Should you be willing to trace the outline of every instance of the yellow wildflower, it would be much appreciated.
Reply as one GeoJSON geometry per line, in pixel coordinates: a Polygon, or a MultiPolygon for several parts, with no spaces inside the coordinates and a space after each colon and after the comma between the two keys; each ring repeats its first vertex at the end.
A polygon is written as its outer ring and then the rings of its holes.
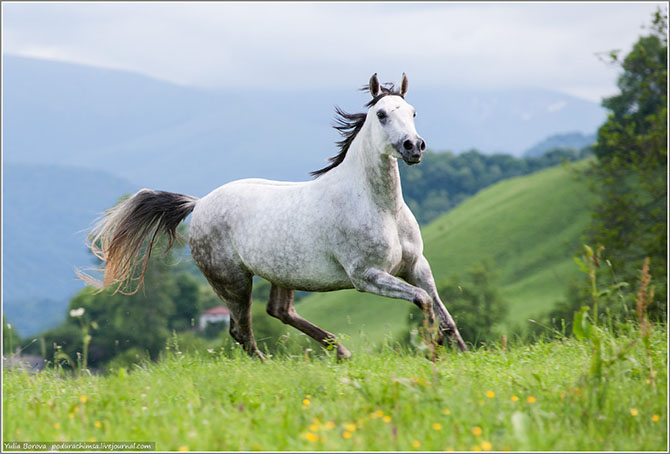
{"type": "Polygon", "coordinates": [[[443,408],[443,413],[446,415],[450,415],[451,413],[451,411],[449,409],[445,408],[444,410],[443,408]]]}
{"type": "Polygon", "coordinates": [[[421,446],[421,442],[417,440],[413,440],[412,443],[412,447],[417,448],[419,448],[421,446]]]}
{"type": "Polygon", "coordinates": [[[93,437],[90,437],[88,440],[89,443],[93,443],[97,440],[93,437]]]}
{"type": "Polygon", "coordinates": [[[658,414],[654,414],[651,419],[652,419],[653,422],[657,422],[661,419],[660,418],[658,414]]]}
{"type": "Polygon", "coordinates": [[[305,398],[302,402],[304,403],[302,404],[306,406],[310,405],[310,400],[306,398],[306,400],[305,398]]]}
{"type": "Polygon", "coordinates": [[[536,402],[536,398],[534,396],[530,396],[527,398],[527,402],[531,404],[536,402]]]}
{"type": "Polygon", "coordinates": [[[96,421],[95,420],[94,425],[97,428],[101,428],[102,426],[102,425],[100,421],[96,421]]]}
{"type": "Polygon", "coordinates": [[[384,416],[382,420],[383,420],[383,422],[387,423],[391,422],[392,418],[388,415],[387,415],[385,416],[384,416]]]}
{"type": "Polygon", "coordinates": [[[56,429],[60,429],[61,427],[60,423],[56,423],[52,426],[56,429]]]}
{"type": "Polygon", "coordinates": [[[519,400],[518,396],[514,395],[511,398],[511,399],[513,402],[517,402],[519,400]]]}
{"type": "Polygon", "coordinates": [[[70,418],[68,419],[73,419],[75,417],[74,413],[70,412],[72,413],[69,413],[68,417],[70,418]]]}
{"type": "Polygon", "coordinates": [[[188,446],[183,445],[178,448],[179,451],[189,451],[189,450],[188,446]]]}
{"type": "Polygon", "coordinates": [[[82,403],[86,403],[88,399],[87,397],[82,395],[79,399],[82,403]]]}
{"type": "Polygon", "coordinates": [[[491,398],[495,397],[495,393],[494,392],[489,390],[489,391],[486,392],[486,396],[489,398],[491,398]]]}
{"type": "Polygon", "coordinates": [[[373,419],[380,418],[384,416],[384,412],[381,410],[376,410],[376,411],[370,414],[370,418],[373,419]]]}
{"type": "Polygon", "coordinates": [[[305,434],[305,438],[311,442],[315,442],[319,439],[318,435],[315,434],[311,432],[308,432],[305,434]]]}
{"type": "Polygon", "coordinates": [[[347,439],[351,438],[352,434],[350,432],[346,431],[345,430],[342,434],[342,437],[346,439],[347,439]]]}
{"type": "Polygon", "coordinates": [[[633,416],[637,416],[639,412],[638,411],[636,408],[631,408],[630,410],[630,414],[633,416]]]}
{"type": "Polygon", "coordinates": [[[486,451],[491,450],[492,446],[490,442],[486,441],[483,441],[481,444],[481,446],[482,450],[486,451]]]}
{"type": "Polygon", "coordinates": [[[471,449],[471,451],[481,451],[481,449],[478,445],[474,445],[471,449]]]}
{"type": "Polygon", "coordinates": [[[441,430],[442,429],[442,425],[439,423],[433,423],[432,426],[433,429],[437,431],[441,430]]]}
{"type": "Polygon", "coordinates": [[[344,425],[345,430],[349,432],[354,432],[356,429],[356,425],[351,423],[348,423],[344,425]]]}
{"type": "Polygon", "coordinates": [[[305,397],[306,398],[308,399],[312,397],[311,396],[310,394],[306,394],[305,397]]]}
{"type": "Polygon", "coordinates": [[[329,421],[325,424],[325,428],[328,430],[334,429],[335,425],[333,421],[329,421]]]}
{"type": "Polygon", "coordinates": [[[312,424],[311,426],[310,424],[309,430],[313,432],[317,432],[319,429],[318,425],[314,424],[312,424]]]}
{"type": "Polygon", "coordinates": [[[305,405],[303,405],[301,406],[302,410],[306,410],[307,408],[307,406],[305,405]]]}
{"type": "Polygon", "coordinates": [[[480,436],[482,434],[482,430],[481,427],[477,426],[476,426],[472,428],[472,431],[473,435],[478,436],[480,436]]]}

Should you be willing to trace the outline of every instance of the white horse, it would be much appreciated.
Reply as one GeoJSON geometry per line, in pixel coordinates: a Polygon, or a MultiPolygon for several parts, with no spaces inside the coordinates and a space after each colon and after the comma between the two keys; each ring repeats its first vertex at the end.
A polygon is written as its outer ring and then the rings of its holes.
{"type": "Polygon", "coordinates": [[[432,324],[436,313],[442,341],[445,334],[463,350],[467,349],[451,316],[439,298],[429,264],[423,254],[423,244],[417,221],[403,200],[397,160],[401,159],[410,165],[419,163],[426,144],[414,127],[415,109],[404,100],[408,85],[405,73],[398,91],[393,85],[381,86],[375,73],[370,79],[369,90],[372,97],[367,114],[348,114],[338,109],[338,129],[343,136],[338,155],[330,159],[330,165],[312,174],[318,178],[305,182],[282,182],[259,179],[244,179],[225,184],[200,199],[179,194],[144,189],[111,210],[90,235],[90,248],[106,263],[103,286],[117,285],[117,290],[134,279],[142,280],[155,238],[162,233],[168,234],[171,245],[179,223],[192,212],[188,242],[194,261],[231,312],[230,334],[250,354],[263,358],[253,337],[251,315],[252,276],[258,275],[272,283],[267,310],[269,314],[307,334],[325,346],[335,345],[338,357],[349,357],[350,353],[334,336],[299,316],[293,306],[294,289],[318,292],[354,288],[360,291],[410,301],[422,308],[432,324]]]}

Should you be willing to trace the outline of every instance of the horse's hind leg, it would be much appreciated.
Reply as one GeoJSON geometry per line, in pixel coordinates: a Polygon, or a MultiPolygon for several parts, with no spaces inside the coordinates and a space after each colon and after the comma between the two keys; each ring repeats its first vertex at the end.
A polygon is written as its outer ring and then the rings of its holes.
{"type": "Polygon", "coordinates": [[[243,346],[244,350],[252,357],[257,357],[263,360],[264,356],[259,350],[255,341],[252,329],[251,304],[252,276],[247,273],[240,272],[227,274],[226,279],[207,277],[210,283],[219,297],[223,300],[230,311],[230,333],[234,340],[243,346]]]}
{"type": "Polygon", "coordinates": [[[336,346],[338,358],[348,358],[352,355],[343,345],[338,342],[336,336],[318,327],[300,316],[295,310],[293,303],[294,290],[280,287],[272,283],[267,309],[268,314],[301,331],[313,338],[326,347],[336,346]]]}

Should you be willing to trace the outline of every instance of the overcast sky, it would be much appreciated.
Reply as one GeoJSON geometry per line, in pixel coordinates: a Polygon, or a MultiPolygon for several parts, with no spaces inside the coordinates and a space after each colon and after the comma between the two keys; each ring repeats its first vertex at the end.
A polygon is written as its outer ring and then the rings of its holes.
{"type": "Polygon", "coordinates": [[[401,72],[407,72],[411,85],[427,88],[439,86],[476,88],[537,87],[553,89],[595,101],[615,92],[616,70],[598,59],[595,54],[619,48],[627,52],[651,20],[652,13],[661,3],[421,3],[173,3],[3,3],[2,53],[60,60],[135,71],[164,80],[190,85],[229,88],[238,86],[280,89],[359,86],[376,71],[382,80],[399,80],[401,72]]]}

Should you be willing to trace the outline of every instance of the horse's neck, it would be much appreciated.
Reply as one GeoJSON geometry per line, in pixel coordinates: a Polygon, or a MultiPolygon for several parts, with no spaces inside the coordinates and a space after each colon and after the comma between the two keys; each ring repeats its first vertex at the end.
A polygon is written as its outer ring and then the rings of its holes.
{"type": "Polygon", "coordinates": [[[402,194],[398,164],[396,159],[371,149],[373,145],[363,136],[359,136],[353,142],[342,165],[342,169],[353,179],[353,185],[362,185],[364,189],[372,198],[377,205],[384,210],[396,213],[401,209],[404,203],[402,194]]]}

